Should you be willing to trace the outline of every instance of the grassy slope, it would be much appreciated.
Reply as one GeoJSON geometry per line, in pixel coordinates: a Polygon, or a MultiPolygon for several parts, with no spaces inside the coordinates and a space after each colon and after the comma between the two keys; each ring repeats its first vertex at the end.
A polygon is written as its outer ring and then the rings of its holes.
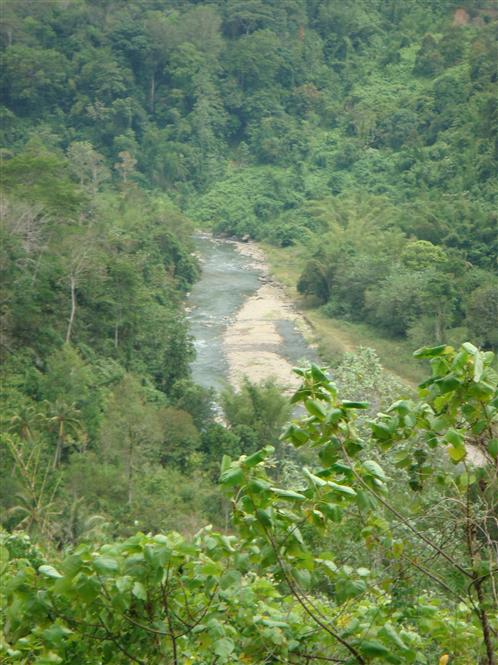
{"type": "Polygon", "coordinates": [[[407,341],[384,338],[373,327],[363,323],[353,323],[327,317],[318,309],[311,307],[298,293],[295,286],[305,260],[303,249],[298,247],[284,249],[261,243],[269,264],[272,275],[281,283],[315,331],[321,357],[327,362],[335,362],[343,352],[363,346],[371,347],[377,352],[384,367],[408,384],[414,385],[426,377],[426,370],[413,358],[411,345],[407,341]]]}

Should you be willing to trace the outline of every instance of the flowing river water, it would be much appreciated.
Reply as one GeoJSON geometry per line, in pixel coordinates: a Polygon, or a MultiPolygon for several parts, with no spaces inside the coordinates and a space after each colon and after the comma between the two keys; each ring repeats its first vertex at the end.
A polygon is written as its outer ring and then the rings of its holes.
{"type": "Polygon", "coordinates": [[[187,302],[188,317],[196,351],[196,358],[192,364],[193,381],[207,388],[222,389],[228,384],[238,388],[246,375],[253,383],[272,377],[287,390],[295,388],[298,382],[292,371],[292,366],[317,360],[316,352],[306,339],[311,337],[311,332],[280,286],[271,279],[261,250],[253,244],[214,238],[207,234],[198,234],[194,239],[202,270],[201,278],[193,287],[187,302]]]}

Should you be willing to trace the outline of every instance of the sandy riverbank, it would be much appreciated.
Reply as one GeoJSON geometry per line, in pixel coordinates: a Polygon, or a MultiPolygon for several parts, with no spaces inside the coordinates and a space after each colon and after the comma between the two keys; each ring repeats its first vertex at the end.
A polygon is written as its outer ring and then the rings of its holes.
{"type": "Polygon", "coordinates": [[[229,368],[229,381],[233,386],[239,387],[245,375],[253,382],[258,382],[271,377],[290,391],[294,390],[299,383],[298,378],[292,372],[292,364],[280,353],[283,339],[278,329],[282,322],[291,322],[304,336],[310,342],[313,338],[312,330],[305,320],[296,310],[281,286],[271,279],[263,251],[252,243],[233,242],[238,251],[251,258],[253,266],[260,274],[261,285],[253,296],[247,299],[237,313],[234,319],[227,328],[224,335],[224,349],[229,368]]]}

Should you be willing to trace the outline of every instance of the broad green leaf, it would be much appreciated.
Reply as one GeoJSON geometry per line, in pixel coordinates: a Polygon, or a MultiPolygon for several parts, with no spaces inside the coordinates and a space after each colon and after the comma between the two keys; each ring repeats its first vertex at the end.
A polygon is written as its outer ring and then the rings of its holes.
{"type": "Polygon", "coordinates": [[[313,363],[311,366],[311,374],[314,380],[318,382],[324,382],[328,383],[329,380],[326,374],[317,365],[313,363]]]}
{"type": "Polygon", "coordinates": [[[335,563],[331,560],[327,559],[317,558],[316,561],[320,564],[324,566],[327,571],[328,574],[336,575],[340,571],[339,570],[335,563]]]}
{"type": "MultiPolygon", "coordinates": [[[[296,527],[297,528],[292,528],[291,536],[293,539],[297,541],[300,545],[304,545],[304,539],[303,537],[300,529],[296,527]]],[[[296,522],[298,521],[299,517],[295,517],[294,520],[296,522]]]]}
{"type": "Polygon", "coordinates": [[[325,419],[325,423],[328,424],[334,424],[338,422],[345,417],[343,412],[341,409],[335,408],[331,408],[327,413],[327,415],[325,419]]]}
{"type": "Polygon", "coordinates": [[[326,415],[322,405],[319,401],[315,400],[306,400],[304,404],[305,407],[310,414],[321,420],[325,419],[326,415]]]}
{"type": "Polygon", "coordinates": [[[356,496],[356,492],[353,488],[349,486],[336,483],[332,481],[327,481],[327,485],[334,491],[339,492],[339,493],[351,496],[356,496]]]}
{"type": "Polygon", "coordinates": [[[274,452],[274,446],[267,446],[264,448],[259,450],[251,455],[245,459],[243,463],[245,467],[251,468],[255,466],[261,462],[274,452]]]}
{"type": "Polygon", "coordinates": [[[118,577],[115,582],[117,588],[120,593],[124,593],[124,592],[129,590],[132,584],[132,578],[129,576],[124,576],[122,577],[118,577]]]}
{"type": "Polygon", "coordinates": [[[221,465],[221,473],[222,473],[226,471],[230,468],[232,460],[231,459],[229,455],[224,454],[222,458],[221,465]]]}
{"type": "Polygon", "coordinates": [[[438,356],[444,354],[447,349],[452,347],[447,347],[447,345],[439,345],[432,347],[424,347],[420,348],[413,353],[414,357],[425,358],[430,358],[438,356]]]}
{"type": "Polygon", "coordinates": [[[243,470],[239,467],[235,467],[228,469],[221,474],[220,479],[221,484],[227,487],[230,487],[241,484],[244,478],[243,470]]]}
{"type": "Polygon", "coordinates": [[[372,422],[371,425],[373,435],[375,439],[382,441],[388,440],[392,438],[392,433],[389,427],[385,423],[381,422],[372,422]]]}
{"type": "Polygon", "coordinates": [[[457,447],[462,447],[464,444],[464,437],[457,431],[453,429],[449,429],[447,433],[445,434],[444,439],[447,442],[457,447]]]}
{"type": "Polygon", "coordinates": [[[302,429],[298,428],[294,425],[291,425],[281,437],[284,440],[290,440],[294,446],[298,447],[303,445],[308,442],[309,438],[308,434],[302,429]]]}
{"type": "Polygon", "coordinates": [[[360,489],[357,492],[356,501],[357,505],[363,510],[370,509],[375,505],[374,500],[368,493],[360,489]]]}
{"type": "Polygon", "coordinates": [[[252,479],[248,484],[247,488],[250,493],[256,493],[267,492],[271,490],[271,484],[268,482],[261,479],[252,479]]]}
{"type": "Polygon", "coordinates": [[[291,490],[286,490],[274,487],[270,487],[271,491],[278,496],[284,499],[287,499],[293,501],[303,501],[307,499],[304,495],[291,490]]]}
{"type": "Polygon", "coordinates": [[[257,509],[255,513],[256,517],[261,524],[266,528],[270,528],[272,527],[272,523],[271,519],[269,515],[265,510],[261,509],[257,509]]]}
{"type": "Polygon", "coordinates": [[[412,407],[411,403],[407,400],[398,400],[391,405],[387,410],[387,413],[390,413],[391,411],[395,411],[403,415],[409,413],[412,407]]]}
{"type": "Polygon", "coordinates": [[[319,487],[323,487],[327,485],[327,481],[324,480],[318,476],[312,473],[305,467],[304,467],[303,471],[306,476],[311,480],[314,485],[319,487]]]}
{"type": "Polygon", "coordinates": [[[436,380],[436,378],[437,377],[433,376],[428,379],[419,384],[418,383],[418,388],[421,389],[425,389],[432,385],[433,385],[436,380]]]}
{"type": "Polygon", "coordinates": [[[448,448],[448,453],[451,459],[456,463],[457,463],[464,459],[466,455],[466,450],[464,446],[460,447],[456,447],[451,444],[448,448]]]}
{"type": "Polygon", "coordinates": [[[292,568],[292,575],[300,586],[305,588],[305,589],[309,588],[311,581],[311,575],[309,571],[303,568],[292,568]]]}
{"type": "Polygon", "coordinates": [[[291,397],[290,401],[291,405],[296,403],[301,402],[311,395],[311,391],[308,389],[300,389],[291,397]]]}
{"type": "Polygon", "coordinates": [[[330,442],[329,442],[319,450],[319,457],[323,464],[328,465],[332,465],[337,459],[338,455],[338,451],[337,446],[330,442]]]}
{"type": "Polygon", "coordinates": [[[462,385],[460,381],[455,375],[449,374],[441,379],[438,379],[434,382],[437,386],[441,395],[446,394],[454,391],[462,385]]]}
{"type": "Polygon", "coordinates": [[[342,517],[343,512],[339,505],[329,503],[319,504],[319,509],[324,515],[330,519],[335,522],[340,522],[342,517]]]}
{"type": "Polygon", "coordinates": [[[390,656],[391,654],[390,650],[384,645],[380,642],[376,640],[369,640],[367,641],[362,641],[359,646],[362,653],[368,656],[390,656]]]}
{"type": "Polygon", "coordinates": [[[475,383],[479,382],[482,376],[484,369],[483,359],[481,353],[476,353],[474,359],[474,370],[473,379],[475,383]]]}
{"type": "Polygon", "coordinates": [[[281,621],[270,619],[262,619],[261,622],[264,625],[271,627],[283,628],[287,629],[290,627],[288,623],[281,621]]]}
{"type": "Polygon", "coordinates": [[[498,438],[494,438],[489,441],[488,446],[488,451],[491,456],[495,459],[497,459],[498,457],[498,438]]]}
{"type": "Polygon", "coordinates": [[[244,512],[249,513],[253,513],[255,510],[255,505],[253,501],[250,496],[246,495],[245,495],[240,498],[240,503],[244,512]]]}
{"type": "Polygon", "coordinates": [[[224,637],[225,633],[225,630],[223,625],[217,619],[213,617],[207,622],[207,626],[209,630],[210,635],[216,638],[224,637]]]}
{"type": "Polygon", "coordinates": [[[460,433],[453,429],[449,429],[444,438],[445,442],[450,444],[448,448],[448,453],[453,462],[457,463],[464,459],[466,455],[466,448],[464,442],[464,437],[460,433]]]}
{"type": "Polygon", "coordinates": [[[94,561],[94,566],[97,571],[98,572],[103,574],[111,572],[118,570],[118,563],[116,560],[109,557],[97,557],[94,561]]]}
{"type": "Polygon", "coordinates": [[[363,467],[372,475],[384,481],[386,480],[386,476],[383,470],[378,463],[372,460],[368,460],[363,463],[363,467]]]}
{"type": "Polygon", "coordinates": [[[342,406],[347,409],[367,409],[369,406],[369,402],[363,401],[355,401],[343,400],[342,402],[342,406]]]}
{"type": "Polygon", "coordinates": [[[218,578],[222,571],[222,563],[218,561],[215,561],[211,559],[206,559],[200,567],[200,572],[204,575],[209,577],[213,576],[218,578]]]}
{"type": "Polygon", "coordinates": [[[351,466],[345,464],[340,462],[333,463],[328,469],[324,469],[322,473],[321,471],[318,475],[322,476],[326,473],[330,474],[330,472],[334,472],[348,476],[352,476],[352,470],[351,466]]]}
{"type": "Polygon", "coordinates": [[[236,551],[231,543],[237,539],[233,536],[228,536],[224,534],[222,534],[220,538],[221,541],[227,550],[232,553],[236,551]]]}
{"type": "MultiPolygon", "coordinates": [[[[154,536],[153,537],[154,542],[160,543],[163,544],[169,544],[170,541],[169,540],[167,536],[163,534],[158,534],[154,536]]],[[[225,456],[223,457],[227,457],[229,456],[225,456]]]]}
{"type": "Polygon", "coordinates": [[[496,393],[496,386],[492,383],[486,382],[481,380],[478,382],[473,384],[472,390],[472,394],[480,398],[484,397],[489,398],[496,393]]]}
{"type": "Polygon", "coordinates": [[[55,579],[58,579],[63,577],[53,566],[49,565],[43,565],[38,568],[38,572],[42,575],[55,579]]]}
{"type": "Polygon", "coordinates": [[[50,652],[36,658],[36,660],[31,661],[32,665],[57,665],[63,663],[63,658],[54,652],[50,652]]]}
{"type": "Polygon", "coordinates": [[[360,624],[359,620],[357,618],[353,618],[347,625],[346,628],[342,631],[342,635],[343,637],[347,637],[351,635],[356,632],[360,624]]]}
{"type": "Polygon", "coordinates": [[[42,633],[44,639],[48,642],[55,645],[59,644],[67,637],[72,634],[72,631],[66,627],[56,623],[54,623],[49,627],[45,629],[42,633]]]}
{"type": "Polygon", "coordinates": [[[364,593],[367,587],[365,581],[361,579],[352,579],[344,578],[337,581],[336,589],[337,597],[341,603],[350,598],[353,598],[364,593]]]}
{"type": "Polygon", "coordinates": [[[381,633],[384,633],[388,638],[394,642],[394,644],[404,651],[410,648],[404,643],[399,634],[391,623],[387,623],[382,627],[381,633]]]}
{"type": "Polygon", "coordinates": [[[145,601],[147,600],[147,595],[146,590],[144,586],[141,582],[137,581],[136,581],[133,586],[132,590],[132,594],[137,598],[140,600],[145,601]]]}
{"type": "Polygon", "coordinates": [[[451,421],[448,416],[444,415],[440,415],[432,419],[431,424],[432,429],[439,433],[441,433],[446,430],[447,430],[450,425],[451,421]]]}
{"type": "Polygon", "coordinates": [[[344,447],[349,455],[354,456],[360,451],[364,448],[364,444],[360,440],[356,439],[347,439],[344,443],[344,447]]]}
{"type": "Polygon", "coordinates": [[[101,586],[95,576],[89,577],[85,575],[78,580],[76,585],[75,590],[79,598],[86,602],[90,602],[97,598],[101,590],[101,586]]]}
{"type": "Polygon", "coordinates": [[[4,546],[0,544],[0,575],[2,575],[9,561],[9,553],[8,549],[4,546]]]}
{"type": "Polygon", "coordinates": [[[456,354],[451,364],[452,369],[459,370],[463,369],[469,358],[469,354],[463,350],[456,354]]]}
{"type": "Polygon", "coordinates": [[[235,648],[234,642],[229,638],[224,637],[217,640],[214,644],[214,651],[215,655],[225,659],[229,657],[233,652],[235,648]]]}
{"type": "Polygon", "coordinates": [[[483,357],[484,364],[488,366],[492,364],[494,360],[496,354],[492,351],[484,351],[486,352],[481,352],[483,357]]]}
{"type": "Polygon", "coordinates": [[[239,586],[241,579],[241,573],[236,570],[230,570],[223,574],[220,578],[219,582],[220,588],[224,590],[231,586],[235,585],[239,586]]]}

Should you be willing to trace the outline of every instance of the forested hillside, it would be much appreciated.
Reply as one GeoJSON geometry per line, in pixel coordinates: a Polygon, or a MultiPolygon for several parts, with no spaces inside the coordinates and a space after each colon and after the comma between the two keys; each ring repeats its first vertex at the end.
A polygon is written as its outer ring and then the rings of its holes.
{"type": "Polygon", "coordinates": [[[468,334],[487,346],[496,346],[498,225],[497,212],[498,121],[497,98],[497,3],[418,0],[330,2],[236,0],[202,3],[131,0],[127,2],[47,2],[6,2],[3,17],[2,85],[5,96],[1,122],[8,156],[41,144],[50,152],[67,151],[72,143],[90,142],[111,167],[142,186],[166,190],[195,221],[211,225],[216,231],[267,239],[281,246],[304,242],[310,259],[298,286],[333,316],[369,322],[391,336],[409,336],[415,345],[422,339],[462,341],[468,334]]]}
{"type": "MultiPolygon", "coordinates": [[[[124,179],[168,192],[197,222],[208,223],[218,232],[264,238],[283,246],[305,242],[309,256],[298,289],[324,303],[328,314],[371,323],[390,335],[461,341],[469,334],[487,346],[497,346],[498,167],[497,63],[498,60],[496,2],[356,1],[351,3],[290,1],[162,2],[132,0],[127,2],[6,2],[2,23],[4,108],[1,114],[6,156],[43,145],[48,152],[69,151],[71,145],[89,142],[124,179]]],[[[70,154],[84,164],[77,145],[70,154]]]]}
{"type": "Polygon", "coordinates": [[[498,631],[497,568],[498,380],[493,352],[498,346],[498,3],[494,0],[2,0],[0,11],[1,159],[0,318],[1,403],[0,574],[7,581],[0,592],[0,661],[25,665],[165,664],[178,665],[356,663],[494,665],[498,631]],[[223,423],[213,410],[213,392],[193,383],[189,366],[195,354],[184,310],[185,297],[201,273],[191,234],[198,227],[223,235],[268,242],[303,266],[295,284],[306,306],[412,345],[431,374],[417,394],[385,374],[371,349],[345,355],[332,371],[339,390],[317,365],[297,371],[303,384],[293,399],[301,415],[280,435],[294,408],[272,379],[216,396],[225,414],[223,423]]]}

